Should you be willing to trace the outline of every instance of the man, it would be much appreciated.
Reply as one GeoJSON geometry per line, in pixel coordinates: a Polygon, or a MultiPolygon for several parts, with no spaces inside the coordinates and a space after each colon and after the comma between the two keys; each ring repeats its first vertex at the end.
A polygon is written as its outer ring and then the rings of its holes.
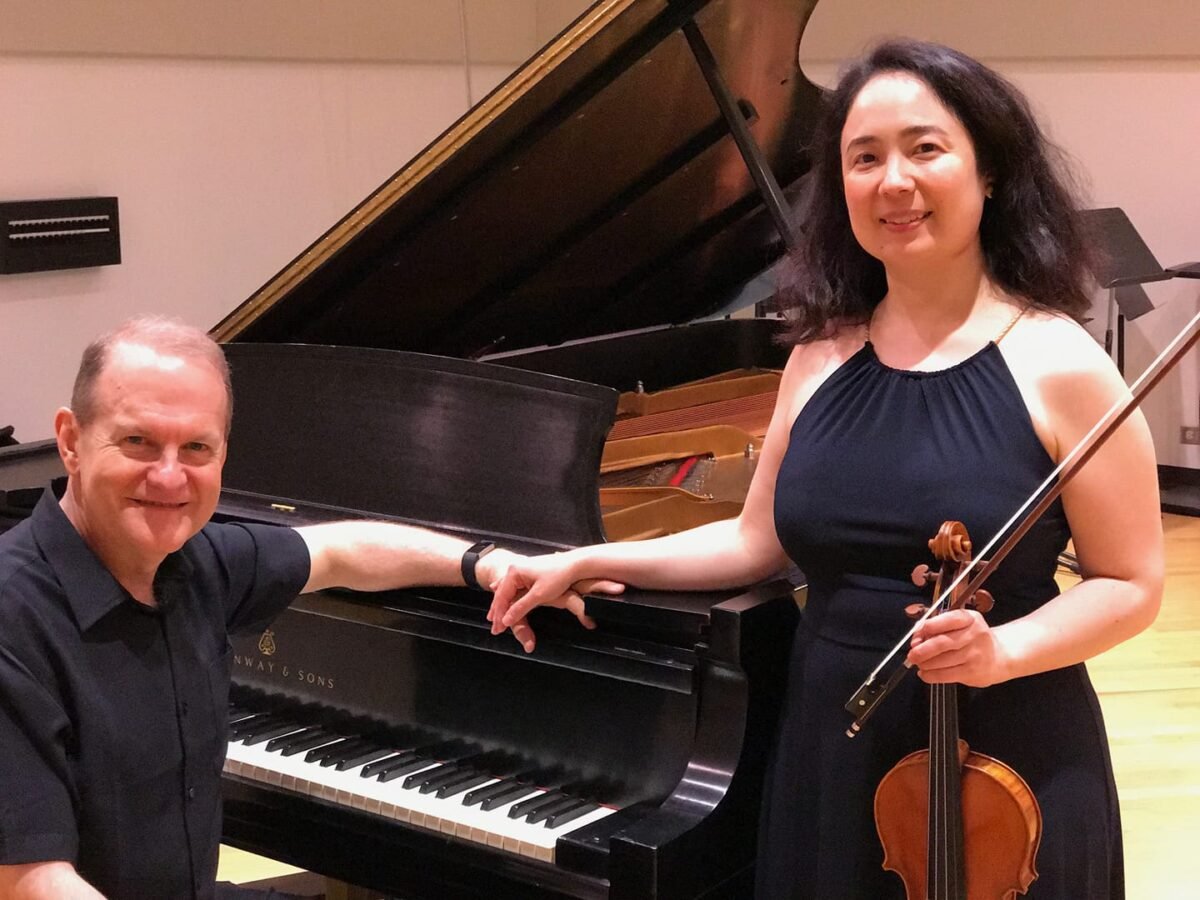
{"type": "MultiPolygon", "coordinates": [[[[203,332],[166,320],[137,318],[94,342],[84,353],[70,407],[58,410],[54,429],[67,476],[64,491],[46,491],[31,518],[0,537],[0,897],[212,898],[221,825],[219,785],[230,674],[229,632],[260,628],[301,592],[339,586],[368,591],[419,584],[495,584],[515,555],[501,550],[479,557],[461,539],[389,523],[345,522],[293,529],[260,525],[209,524],[217,503],[233,405],[223,352],[203,332]]],[[[582,603],[574,592],[562,602],[583,619],[582,603]]]]}

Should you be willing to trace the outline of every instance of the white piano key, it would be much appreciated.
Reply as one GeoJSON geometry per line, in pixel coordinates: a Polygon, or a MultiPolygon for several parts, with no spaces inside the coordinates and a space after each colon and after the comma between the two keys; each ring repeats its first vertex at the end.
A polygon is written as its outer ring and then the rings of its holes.
{"type": "MultiPolygon", "coordinates": [[[[249,747],[239,743],[230,743],[224,771],[285,790],[316,797],[341,805],[527,857],[553,862],[555,845],[559,837],[597,821],[614,812],[613,808],[601,807],[556,828],[547,828],[543,822],[532,826],[524,818],[512,819],[506,814],[513,805],[545,792],[525,796],[488,811],[482,810],[478,804],[468,806],[462,803],[463,792],[443,799],[433,793],[421,794],[417,787],[403,788],[403,777],[387,783],[360,776],[362,765],[343,771],[304,761],[304,753],[285,758],[279,751],[266,752],[264,744],[249,747]]],[[[431,762],[425,769],[431,769],[438,764],[431,762]]]]}

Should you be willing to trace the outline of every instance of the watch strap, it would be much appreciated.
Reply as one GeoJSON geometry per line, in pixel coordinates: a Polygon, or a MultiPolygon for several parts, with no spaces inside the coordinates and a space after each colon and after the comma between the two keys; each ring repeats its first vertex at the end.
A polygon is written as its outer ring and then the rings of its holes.
{"type": "Polygon", "coordinates": [[[478,590],[483,589],[476,577],[476,567],[479,559],[495,548],[494,542],[488,541],[481,541],[474,544],[465,551],[461,560],[461,572],[464,583],[468,586],[478,590]]]}

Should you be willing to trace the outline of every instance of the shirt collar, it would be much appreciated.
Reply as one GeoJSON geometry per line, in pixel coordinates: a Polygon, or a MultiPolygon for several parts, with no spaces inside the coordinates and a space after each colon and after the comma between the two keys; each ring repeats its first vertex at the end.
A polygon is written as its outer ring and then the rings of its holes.
{"type": "MultiPolygon", "coordinates": [[[[42,495],[31,517],[34,536],[41,552],[62,587],[80,631],[85,632],[113,610],[125,603],[137,603],[120,584],[87,544],[61,508],[59,500],[65,489],[67,478],[56,478],[42,495]]],[[[188,582],[192,567],[182,551],[168,555],[155,574],[154,588],[160,611],[167,612],[188,582]]],[[[143,610],[151,611],[148,607],[138,604],[143,610]]]]}

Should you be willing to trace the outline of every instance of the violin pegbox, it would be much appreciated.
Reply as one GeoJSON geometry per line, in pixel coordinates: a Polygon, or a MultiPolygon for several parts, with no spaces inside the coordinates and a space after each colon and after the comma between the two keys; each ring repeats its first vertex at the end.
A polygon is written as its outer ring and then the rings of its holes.
{"type": "MultiPolygon", "coordinates": [[[[943,592],[943,584],[948,584],[955,580],[963,569],[971,564],[972,542],[965,526],[961,521],[947,520],[941,526],[937,534],[928,541],[929,548],[941,565],[935,570],[925,563],[916,566],[910,576],[913,583],[919,587],[933,586],[935,598],[943,592]]],[[[963,584],[958,584],[947,604],[946,609],[973,609],[984,615],[994,607],[994,599],[988,591],[981,589],[966,597],[963,584]]],[[[923,604],[910,604],[904,610],[910,619],[920,619],[930,607],[923,604]]]]}

